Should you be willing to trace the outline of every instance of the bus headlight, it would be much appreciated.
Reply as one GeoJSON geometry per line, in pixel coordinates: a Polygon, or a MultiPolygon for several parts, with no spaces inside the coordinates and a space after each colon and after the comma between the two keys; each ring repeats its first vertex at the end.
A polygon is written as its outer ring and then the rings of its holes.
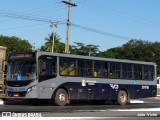
{"type": "Polygon", "coordinates": [[[32,90],[36,89],[36,86],[33,86],[29,88],[28,87],[27,92],[31,92],[32,90]]]}

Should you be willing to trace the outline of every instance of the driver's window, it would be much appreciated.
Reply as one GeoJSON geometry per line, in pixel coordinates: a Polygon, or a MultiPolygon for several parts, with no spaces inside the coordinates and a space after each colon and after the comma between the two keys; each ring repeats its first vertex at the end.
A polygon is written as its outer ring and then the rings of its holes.
{"type": "Polygon", "coordinates": [[[56,77],[57,73],[57,61],[56,63],[57,59],[58,58],[51,56],[43,56],[39,57],[39,78],[41,81],[49,79],[56,77]]]}

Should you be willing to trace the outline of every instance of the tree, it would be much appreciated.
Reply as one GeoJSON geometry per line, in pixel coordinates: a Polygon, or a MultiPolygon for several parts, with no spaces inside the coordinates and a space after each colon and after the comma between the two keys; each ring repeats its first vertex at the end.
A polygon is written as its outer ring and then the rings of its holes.
{"type": "Polygon", "coordinates": [[[2,36],[1,34],[0,39],[0,46],[4,46],[7,47],[7,57],[8,55],[8,54],[12,52],[13,51],[31,51],[32,49],[32,45],[27,41],[29,40],[23,40],[17,37],[13,36],[12,37],[6,36],[2,36]]]}
{"type": "MultiPolygon", "coordinates": [[[[63,53],[65,46],[65,44],[59,41],[62,39],[55,33],[54,38],[54,52],[61,53],[63,53]]],[[[51,49],[52,45],[53,37],[53,33],[49,34],[48,33],[48,38],[45,38],[46,43],[45,44],[44,46],[41,46],[41,50],[44,51],[51,52],[52,47],[51,49]]]]}
{"type": "Polygon", "coordinates": [[[82,44],[84,43],[74,42],[76,45],[77,46],[72,46],[72,52],[70,53],[75,54],[89,56],[97,56],[97,55],[99,52],[98,46],[99,47],[98,45],[91,45],[93,44],[86,45],[82,44]]]}
{"type": "Polygon", "coordinates": [[[98,56],[100,57],[111,58],[119,58],[119,52],[121,48],[119,47],[114,47],[116,48],[112,48],[107,50],[103,52],[98,53],[97,57],[98,56]]]}
{"type": "Polygon", "coordinates": [[[145,61],[153,61],[152,56],[152,43],[147,41],[139,40],[133,39],[135,40],[130,40],[129,42],[125,44],[121,47],[121,51],[118,53],[120,53],[120,57],[126,59],[136,60],[145,61]]]}

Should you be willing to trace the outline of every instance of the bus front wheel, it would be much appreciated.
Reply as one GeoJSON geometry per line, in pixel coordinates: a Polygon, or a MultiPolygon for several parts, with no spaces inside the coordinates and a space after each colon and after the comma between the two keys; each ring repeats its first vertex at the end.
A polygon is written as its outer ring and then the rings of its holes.
{"type": "Polygon", "coordinates": [[[65,106],[68,102],[67,103],[68,99],[68,95],[67,92],[63,89],[58,89],[55,95],[54,101],[56,105],[61,106],[65,106]]]}
{"type": "Polygon", "coordinates": [[[119,105],[126,105],[128,100],[127,99],[127,95],[126,91],[122,90],[120,92],[119,90],[117,102],[119,105]]]}

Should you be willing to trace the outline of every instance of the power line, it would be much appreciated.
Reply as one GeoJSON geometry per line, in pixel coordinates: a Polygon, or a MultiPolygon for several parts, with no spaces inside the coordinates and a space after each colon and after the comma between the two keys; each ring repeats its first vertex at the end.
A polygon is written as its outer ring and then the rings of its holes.
{"type": "Polygon", "coordinates": [[[7,12],[5,11],[0,11],[0,15],[5,17],[9,17],[18,19],[31,20],[42,22],[49,22],[50,20],[42,18],[39,18],[28,15],[20,14],[7,12]]]}
{"type": "Polygon", "coordinates": [[[120,35],[112,33],[99,30],[87,27],[79,25],[73,23],[69,24],[74,27],[80,28],[88,31],[94,32],[98,34],[101,34],[107,36],[116,38],[125,40],[129,40],[132,39],[132,38],[120,35]]]}
{"type": "MultiPolygon", "coordinates": [[[[17,19],[29,20],[34,21],[41,22],[50,23],[51,19],[42,18],[38,17],[34,17],[29,15],[25,15],[24,13],[24,16],[21,12],[21,14],[6,12],[7,11],[0,11],[0,15],[5,17],[9,17],[17,19]]],[[[88,27],[79,25],[72,23],[70,23],[71,26],[85,30],[99,34],[106,35],[104,36],[112,37],[125,40],[129,40],[132,39],[132,38],[116,34],[108,32],[103,31],[88,27]]],[[[63,20],[60,21],[59,19],[58,23],[61,24],[65,24],[67,23],[63,20]]],[[[25,26],[21,27],[16,27],[19,28],[24,28],[25,26]]],[[[13,28],[5,28],[8,29],[15,29],[13,28]]],[[[56,21],[58,20],[53,20],[56,21]]]]}
{"type": "Polygon", "coordinates": [[[33,27],[46,24],[47,23],[42,23],[44,24],[35,24],[23,26],[16,27],[4,28],[0,29],[1,30],[5,30],[18,29],[27,28],[25,27],[29,28],[27,27],[33,27]]]}

